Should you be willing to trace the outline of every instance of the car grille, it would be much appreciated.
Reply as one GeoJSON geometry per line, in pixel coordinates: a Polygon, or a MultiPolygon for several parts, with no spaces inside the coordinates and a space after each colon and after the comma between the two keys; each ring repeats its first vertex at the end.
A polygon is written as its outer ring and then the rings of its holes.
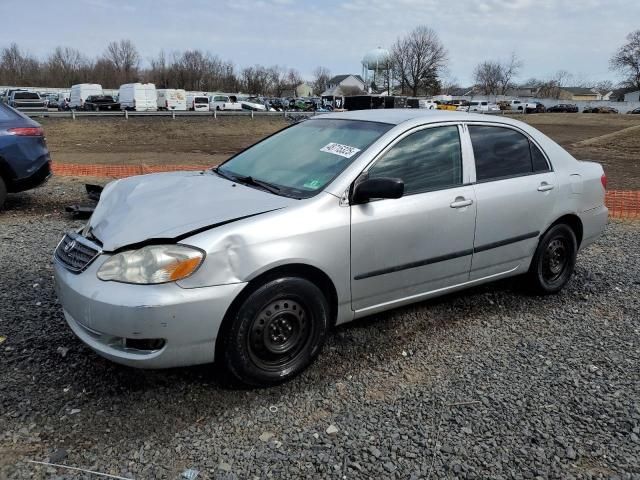
{"type": "Polygon", "coordinates": [[[85,270],[100,254],[101,250],[97,245],[76,233],[70,232],[65,235],[55,251],[54,258],[68,270],[75,273],[79,273],[85,270]]]}

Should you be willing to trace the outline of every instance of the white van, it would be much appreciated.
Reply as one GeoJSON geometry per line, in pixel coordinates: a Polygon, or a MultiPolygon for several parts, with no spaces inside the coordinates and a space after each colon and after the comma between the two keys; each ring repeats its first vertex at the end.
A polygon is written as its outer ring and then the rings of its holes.
{"type": "Polygon", "coordinates": [[[210,102],[209,106],[210,110],[242,110],[242,105],[237,101],[237,97],[233,95],[214,95],[210,97],[210,102]]]}
{"type": "Polygon", "coordinates": [[[186,111],[186,92],[182,89],[157,89],[157,106],[158,110],[163,110],[186,111]]]}
{"type": "Polygon", "coordinates": [[[209,111],[209,97],[205,95],[189,94],[186,100],[187,110],[194,111],[209,111]]]}
{"type": "Polygon", "coordinates": [[[120,85],[118,96],[121,110],[150,111],[157,111],[157,92],[154,84],[150,83],[133,83],[129,84],[120,85]]]}
{"type": "Polygon", "coordinates": [[[94,95],[102,96],[104,94],[101,84],[77,84],[72,86],[69,95],[69,108],[74,109],[82,109],[87,98],[88,97],[94,95]]]}

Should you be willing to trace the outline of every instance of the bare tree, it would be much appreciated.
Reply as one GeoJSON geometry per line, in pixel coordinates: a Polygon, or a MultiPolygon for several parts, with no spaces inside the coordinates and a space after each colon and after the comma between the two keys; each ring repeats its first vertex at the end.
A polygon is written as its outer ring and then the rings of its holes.
{"type": "Polygon", "coordinates": [[[500,63],[495,61],[484,61],[477,65],[474,70],[474,82],[478,91],[486,95],[497,95],[500,89],[502,74],[502,67],[500,63]]]}
{"type": "Polygon", "coordinates": [[[559,70],[546,81],[538,81],[539,83],[535,86],[538,88],[537,95],[542,98],[547,98],[560,99],[563,90],[573,78],[573,75],[564,70],[559,70]]]}
{"type": "Polygon", "coordinates": [[[281,97],[285,91],[293,91],[295,97],[295,88],[303,82],[303,79],[298,71],[292,68],[286,69],[275,66],[274,68],[278,75],[274,77],[275,81],[273,82],[271,91],[267,93],[271,93],[278,97],[281,97]]]}
{"type": "Polygon", "coordinates": [[[615,86],[613,81],[609,80],[601,80],[603,81],[598,81],[592,84],[592,88],[602,94],[606,94],[614,90],[615,86]]]}
{"type": "Polygon", "coordinates": [[[502,75],[499,82],[500,92],[501,95],[505,95],[508,90],[513,87],[512,81],[518,74],[524,63],[516,56],[515,52],[512,52],[510,59],[506,62],[501,64],[502,71],[502,75]]]}
{"type": "Polygon", "coordinates": [[[416,97],[420,92],[429,94],[436,86],[439,71],[444,67],[447,57],[447,53],[435,31],[425,26],[419,26],[405,37],[397,39],[392,48],[392,56],[394,64],[394,73],[400,82],[400,87],[403,93],[407,89],[416,97]]]}
{"type": "Polygon", "coordinates": [[[312,87],[315,94],[319,95],[326,90],[328,86],[328,82],[331,78],[331,74],[328,68],[322,66],[318,66],[313,72],[313,76],[312,87]]]}
{"type": "Polygon", "coordinates": [[[89,74],[92,67],[91,62],[77,50],[69,47],[57,47],[49,56],[46,63],[46,77],[49,84],[59,86],[66,86],[88,80],[89,74]]]}
{"type": "Polygon", "coordinates": [[[640,29],[627,34],[627,43],[620,47],[610,60],[610,68],[621,73],[625,78],[623,82],[625,86],[636,88],[640,90],[640,29]]]}
{"type": "Polygon", "coordinates": [[[111,63],[115,74],[114,79],[116,82],[125,83],[135,80],[138,74],[138,70],[140,62],[140,56],[134,44],[130,40],[124,39],[123,40],[110,42],[108,45],[104,55],[104,59],[111,63]]]}
{"type": "Polygon", "coordinates": [[[256,65],[251,67],[245,67],[241,72],[241,80],[243,88],[249,93],[254,94],[263,95],[273,90],[274,84],[278,77],[278,72],[277,67],[268,68],[261,65],[256,65]]]}
{"type": "Polygon", "coordinates": [[[513,81],[523,64],[513,52],[510,58],[507,62],[493,61],[486,61],[482,62],[475,67],[474,74],[475,87],[482,93],[486,95],[505,95],[509,89],[513,87],[513,81]]]}
{"type": "Polygon", "coordinates": [[[21,50],[16,43],[12,43],[9,47],[3,48],[0,54],[0,83],[7,85],[34,86],[40,81],[41,71],[41,66],[37,59],[26,53],[21,50]]]}
{"type": "Polygon", "coordinates": [[[165,51],[161,50],[157,57],[151,59],[150,62],[151,67],[148,73],[150,80],[160,88],[165,88],[169,86],[171,82],[170,71],[165,51]]]}

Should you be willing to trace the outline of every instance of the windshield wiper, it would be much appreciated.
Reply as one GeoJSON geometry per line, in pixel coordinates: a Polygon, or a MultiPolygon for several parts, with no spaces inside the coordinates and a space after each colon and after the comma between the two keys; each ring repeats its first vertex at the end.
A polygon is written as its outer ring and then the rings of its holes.
{"type": "Polygon", "coordinates": [[[215,167],[211,169],[212,171],[220,176],[229,180],[234,181],[236,180],[234,176],[230,174],[223,172],[219,167],[215,167]]]}
{"type": "Polygon", "coordinates": [[[279,194],[280,188],[268,182],[262,181],[264,180],[255,179],[251,176],[246,176],[236,175],[235,178],[241,183],[248,185],[256,186],[275,194],[279,194]]]}
{"type": "Polygon", "coordinates": [[[275,185],[268,182],[262,181],[264,180],[255,179],[251,176],[247,176],[237,175],[229,173],[223,171],[218,167],[211,169],[217,174],[229,180],[238,182],[247,185],[256,186],[263,189],[275,194],[279,194],[281,189],[275,185]]]}

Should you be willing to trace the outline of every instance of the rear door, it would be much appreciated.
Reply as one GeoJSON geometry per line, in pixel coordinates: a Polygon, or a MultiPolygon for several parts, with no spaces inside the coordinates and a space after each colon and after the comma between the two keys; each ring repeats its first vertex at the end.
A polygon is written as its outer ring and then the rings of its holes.
{"type": "Polygon", "coordinates": [[[380,199],[351,207],[351,245],[352,305],[354,310],[361,311],[415,297],[428,292],[467,281],[471,263],[476,210],[473,186],[468,184],[468,169],[463,168],[463,152],[458,124],[424,127],[407,133],[392,144],[375,160],[366,173],[370,178],[381,177],[401,178],[405,184],[405,195],[399,199],[380,199]]]}
{"type": "Polygon", "coordinates": [[[470,279],[473,280],[513,270],[525,271],[538,243],[539,237],[551,220],[557,193],[555,174],[552,170],[547,158],[533,140],[515,128],[485,124],[469,124],[468,129],[474,153],[476,182],[474,186],[477,203],[477,216],[473,257],[470,279]]]}

